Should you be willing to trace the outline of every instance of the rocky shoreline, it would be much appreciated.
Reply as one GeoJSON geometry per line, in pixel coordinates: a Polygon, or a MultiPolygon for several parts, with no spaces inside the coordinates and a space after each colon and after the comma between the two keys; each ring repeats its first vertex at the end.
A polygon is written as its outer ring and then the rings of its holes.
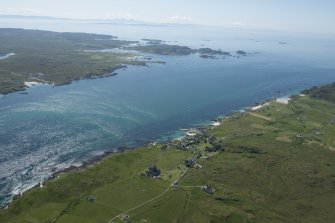
{"type": "Polygon", "coordinates": [[[221,125],[224,120],[226,119],[243,116],[247,112],[253,111],[259,109],[268,104],[279,99],[280,98],[274,98],[263,101],[263,103],[257,103],[253,106],[248,107],[244,111],[244,109],[237,112],[232,112],[226,115],[219,115],[218,117],[211,120],[212,124],[205,124],[199,127],[187,129],[183,129],[185,133],[184,137],[177,139],[172,139],[162,143],[150,142],[147,143],[142,146],[140,145],[133,147],[121,146],[116,149],[106,151],[101,154],[84,161],[81,161],[81,165],[71,165],[65,168],[52,173],[52,175],[41,182],[38,183],[34,186],[29,189],[18,194],[13,197],[12,201],[0,207],[2,209],[6,208],[13,202],[21,197],[23,193],[27,192],[35,188],[41,187],[41,185],[45,182],[53,180],[57,180],[60,175],[68,173],[82,171],[86,169],[90,166],[98,164],[101,161],[115,154],[125,153],[125,152],[142,147],[157,146],[161,146],[161,148],[169,147],[171,145],[177,145],[177,149],[188,149],[188,145],[193,142],[208,137],[208,131],[221,125]]]}

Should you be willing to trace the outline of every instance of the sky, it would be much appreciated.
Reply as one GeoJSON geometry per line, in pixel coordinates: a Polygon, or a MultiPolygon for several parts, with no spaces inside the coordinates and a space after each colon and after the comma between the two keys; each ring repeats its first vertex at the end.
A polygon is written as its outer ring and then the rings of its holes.
{"type": "Polygon", "coordinates": [[[161,23],[187,23],[205,25],[231,27],[240,27],[254,29],[270,29],[300,32],[335,34],[335,0],[170,0],[166,1],[160,0],[5,0],[0,0],[0,14],[5,15],[25,15],[48,16],[78,19],[122,19],[161,23]]]}

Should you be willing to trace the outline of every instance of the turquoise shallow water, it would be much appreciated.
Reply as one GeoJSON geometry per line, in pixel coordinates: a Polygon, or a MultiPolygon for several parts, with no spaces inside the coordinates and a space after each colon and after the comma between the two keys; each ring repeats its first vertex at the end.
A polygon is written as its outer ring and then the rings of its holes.
{"type": "MultiPolygon", "coordinates": [[[[167,61],[167,65],[151,64],[147,67],[129,67],[125,70],[120,70],[116,76],[102,79],[76,81],[72,84],[53,88],[47,85],[32,87],[24,95],[16,93],[0,97],[0,202],[4,203],[17,194],[49,176],[54,172],[72,164],[79,164],[82,160],[91,158],[105,151],[116,151],[119,146],[136,146],[152,141],[178,136],[179,129],[193,127],[219,116],[254,104],[270,98],[283,96],[313,86],[335,81],[334,48],[333,41],[315,38],[303,38],[281,34],[251,33],[229,33],[212,29],[199,36],[194,35],[199,32],[199,28],[183,29],[180,35],[165,35],[164,27],[153,27],[147,32],[144,27],[130,33],[129,40],[144,37],[158,38],[157,33],[162,29],[160,39],[178,39],[178,43],[183,43],[194,47],[207,46],[231,51],[241,49],[251,53],[247,57],[212,60],[202,59],[196,56],[152,56],[159,60],[167,61]],[[279,44],[278,41],[286,41],[287,45],[279,44]]],[[[98,30],[107,30],[106,26],[93,26],[87,31],[104,33],[98,30]]],[[[126,36],[125,29],[118,27],[117,34],[126,36]]],[[[84,27],[78,27],[72,31],[83,31],[84,27]]]]}

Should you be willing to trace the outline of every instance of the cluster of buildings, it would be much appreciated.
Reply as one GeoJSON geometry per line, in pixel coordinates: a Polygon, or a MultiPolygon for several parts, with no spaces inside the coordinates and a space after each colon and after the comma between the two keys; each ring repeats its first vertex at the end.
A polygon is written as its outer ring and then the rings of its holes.
{"type": "Polygon", "coordinates": [[[150,166],[149,166],[148,170],[143,173],[141,173],[142,176],[146,176],[156,178],[160,177],[161,171],[156,165],[152,165],[150,166]]]}

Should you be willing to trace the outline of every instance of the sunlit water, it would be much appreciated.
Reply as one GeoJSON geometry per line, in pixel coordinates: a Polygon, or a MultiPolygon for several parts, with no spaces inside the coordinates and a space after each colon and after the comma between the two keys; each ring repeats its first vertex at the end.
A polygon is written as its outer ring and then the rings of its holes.
{"type": "Polygon", "coordinates": [[[17,194],[49,176],[54,172],[72,164],[79,164],[82,160],[91,158],[105,151],[117,151],[117,147],[126,145],[131,147],[158,140],[177,136],[179,129],[192,127],[217,117],[270,98],[282,96],[313,86],[335,81],[334,43],[331,39],[316,37],[308,37],[290,34],[229,30],[214,28],[192,27],[135,26],[55,22],[56,21],[40,21],[0,20],[0,27],[13,27],[36,28],[58,31],[89,32],[117,35],[122,39],[138,40],[142,38],[156,38],[196,48],[207,47],[229,51],[244,50],[251,53],[245,57],[213,60],[209,59],[202,59],[195,55],[189,56],[159,56],[151,55],[154,59],[166,61],[166,65],[151,64],[147,67],[129,67],[125,70],[120,70],[116,76],[101,79],[77,81],[72,84],[53,88],[47,85],[33,87],[27,90],[28,94],[15,93],[5,96],[0,96],[0,203],[4,204],[11,199],[13,194],[17,194]]]}

